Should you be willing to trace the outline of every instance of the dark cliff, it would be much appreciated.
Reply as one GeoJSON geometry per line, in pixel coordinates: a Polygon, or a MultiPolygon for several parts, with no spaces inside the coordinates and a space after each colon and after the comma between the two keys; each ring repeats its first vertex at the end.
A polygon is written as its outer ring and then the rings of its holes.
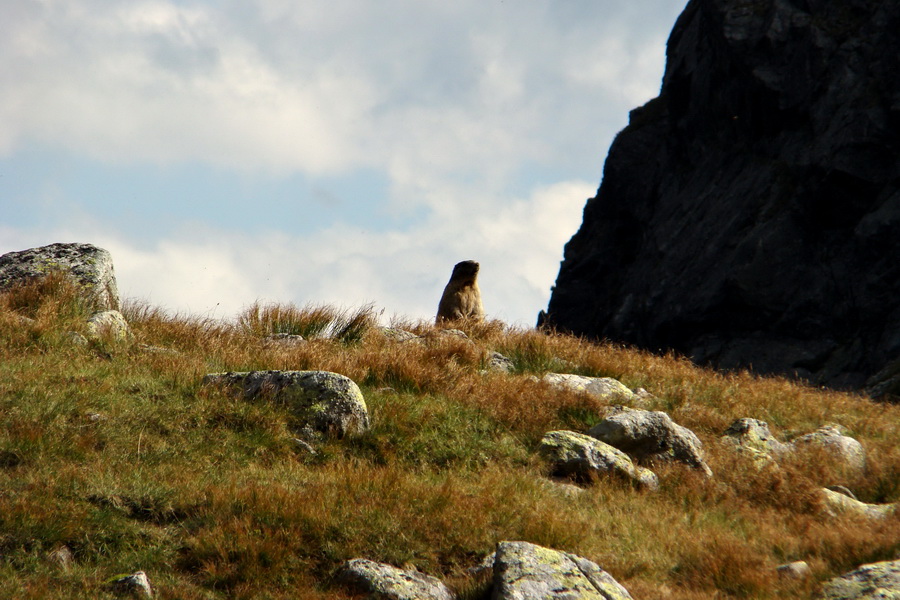
{"type": "Polygon", "coordinates": [[[630,114],[630,123],[612,143],[598,193],[585,206],[582,226],[566,246],[564,260],[543,322],[558,329],[657,350],[675,350],[701,363],[727,368],[751,367],[758,372],[797,375],[820,384],[851,389],[886,382],[900,370],[900,52],[900,3],[864,0],[691,0],[671,33],[661,95],[630,114]]]}

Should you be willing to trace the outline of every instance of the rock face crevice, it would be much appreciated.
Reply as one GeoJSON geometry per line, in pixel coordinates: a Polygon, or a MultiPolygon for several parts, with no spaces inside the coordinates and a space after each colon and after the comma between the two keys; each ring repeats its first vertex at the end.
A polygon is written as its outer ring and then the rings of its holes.
{"type": "Polygon", "coordinates": [[[900,5],[870,0],[691,0],[675,25],[668,42],[667,65],[659,97],[631,112],[629,124],[612,143],[599,192],[585,206],[582,226],[566,246],[564,259],[543,323],[573,333],[622,342],[653,350],[675,350],[703,364],[800,376],[819,384],[852,389],[884,383],[872,378],[900,356],[900,184],[900,5]]]}

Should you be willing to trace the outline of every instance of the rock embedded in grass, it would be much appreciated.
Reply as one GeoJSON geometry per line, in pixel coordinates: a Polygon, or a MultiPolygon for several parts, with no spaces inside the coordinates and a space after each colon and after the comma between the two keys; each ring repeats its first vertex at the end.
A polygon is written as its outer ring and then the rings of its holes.
{"type": "Polygon", "coordinates": [[[142,571],[138,571],[132,574],[117,576],[108,581],[106,587],[118,595],[126,595],[134,597],[154,597],[153,588],[146,574],[142,571]]]}
{"type": "Polygon", "coordinates": [[[722,440],[734,446],[738,451],[749,454],[755,458],[766,460],[780,457],[788,453],[792,448],[790,444],[778,441],[769,429],[768,424],[764,421],[751,418],[741,418],[732,423],[722,436],[722,440]]]}
{"type": "Polygon", "coordinates": [[[494,561],[494,576],[492,600],[548,599],[611,600],[631,600],[631,594],[609,574],[595,563],[579,556],[520,541],[504,541],[499,543],[494,561]]]}
{"type": "Polygon", "coordinates": [[[895,600],[900,598],[900,560],[893,560],[864,565],[853,571],[831,580],[825,584],[817,598],[824,600],[895,600]]]}
{"type": "Polygon", "coordinates": [[[633,391],[616,379],[608,377],[590,377],[565,373],[547,373],[541,380],[553,386],[578,392],[583,392],[595,397],[611,402],[630,402],[637,396],[633,391]]]}
{"type": "Polygon", "coordinates": [[[659,411],[649,411],[616,406],[607,415],[603,420],[588,431],[588,435],[606,443],[640,460],[676,460],[702,471],[708,476],[712,476],[712,471],[705,462],[701,442],[692,431],[674,422],[666,413],[659,411]]]}
{"type": "Polygon", "coordinates": [[[337,580],[351,587],[369,594],[374,598],[385,600],[452,600],[456,597],[439,579],[421,573],[415,570],[404,570],[390,565],[359,558],[348,561],[341,566],[336,575],[337,580]]]}
{"type": "Polygon", "coordinates": [[[553,475],[574,478],[579,481],[590,481],[592,477],[601,474],[609,474],[626,479],[645,489],[654,490],[658,489],[658,477],[648,469],[635,465],[627,454],[595,438],[572,431],[552,431],[545,434],[541,442],[540,453],[551,462],[553,475]]]}
{"type": "Polygon", "coordinates": [[[795,561],[790,563],[779,565],[776,569],[777,574],[781,577],[787,579],[802,579],[810,576],[811,572],[809,564],[805,561],[795,561]]]}
{"type": "Polygon", "coordinates": [[[101,310],[117,310],[119,306],[119,294],[111,254],[106,250],[89,244],[77,243],[57,243],[51,245],[7,253],[0,256],[0,292],[19,284],[45,276],[54,271],[61,271],[69,274],[85,292],[85,297],[101,310]]]}
{"type": "Polygon", "coordinates": [[[87,322],[87,328],[88,338],[92,340],[106,340],[116,343],[126,343],[133,340],[134,336],[124,316],[118,310],[108,310],[94,313],[87,322]]]}
{"type": "Polygon", "coordinates": [[[838,426],[832,425],[826,425],[811,433],[799,437],[793,440],[794,447],[807,446],[818,446],[824,448],[845,466],[855,472],[861,474],[865,472],[866,464],[866,455],[863,446],[854,438],[844,435],[838,426]]]}
{"type": "Polygon", "coordinates": [[[205,375],[203,385],[217,385],[233,389],[239,389],[244,397],[249,399],[264,396],[289,406],[299,429],[310,428],[320,433],[339,438],[361,434],[370,428],[369,414],[363,395],[356,383],[344,375],[325,371],[290,371],[268,370],[261,371],[216,373],[205,375]]]}
{"type": "Polygon", "coordinates": [[[848,515],[860,516],[872,519],[884,519],[894,514],[897,510],[897,504],[871,504],[862,502],[851,496],[832,489],[822,488],[826,510],[833,516],[848,515]]]}
{"type": "Polygon", "coordinates": [[[414,333],[401,329],[390,327],[385,327],[380,330],[384,336],[389,339],[398,342],[403,342],[420,339],[420,337],[414,333]]]}

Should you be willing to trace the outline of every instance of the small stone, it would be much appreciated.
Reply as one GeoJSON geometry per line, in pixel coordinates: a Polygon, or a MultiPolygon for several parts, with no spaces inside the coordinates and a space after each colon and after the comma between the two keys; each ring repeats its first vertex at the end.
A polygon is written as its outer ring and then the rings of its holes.
{"type": "Polygon", "coordinates": [[[507,373],[511,373],[514,369],[514,364],[511,359],[498,352],[492,352],[487,363],[488,371],[507,373]]]}
{"type": "Polygon", "coordinates": [[[732,423],[724,433],[722,439],[731,444],[740,452],[746,453],[755,458],[766,460],[783,456],[791,450],[791,446],[776,439],[769,429],[768,424],[764,421],[751,418],[741,418],[732,423]]]}
{"type": "Polygon", "coordinates": [[[117,576],[109,581],[107,585],[113,592],[119,595],[128,595],[142,597],[153,597],[153,591],[152,586],[146,574],[142,571],[138,571],[132,574],[117,576]]]}
{"type": "Polygon", "coordinates": [[[67,546],[63,545],[50,552],[47,557],[50,562],[55,564],[65,571],[68,571],[74,561],[74,556],[71,550],[67,546]]]}
{"type": "Polygon", "coordinates": [[[389,339],[398,342],[405,342],[413,340],[420,339],[416,334],[405,330],[391,327],[384,327],[381,331],[384,336],[389,339]]]}
{"type": "Polygon", "coordinates": [[[779,576],[790,579],[802,579],[809,576],[811,574],[811,570],[808,564],[804,561],[796,561],[789,563],[780,565],[775,569],[779,576]]]}
{"type": "Polygon", "coordinates": [[[307,342],[302,336],[294,334],[282,333],[267,336],[263,340],[263,346],[268,348],[275,347],[287,348],[300,346],[306,344],[307,342]]]}

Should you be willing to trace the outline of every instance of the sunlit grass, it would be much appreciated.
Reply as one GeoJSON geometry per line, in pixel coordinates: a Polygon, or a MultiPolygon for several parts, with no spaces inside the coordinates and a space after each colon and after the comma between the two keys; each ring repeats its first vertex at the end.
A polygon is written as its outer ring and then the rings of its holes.
{"type": "Polygon", "coordinates": [[[752,598],[809,597],[818,582],[869,562],[894,558],[900,550],[900,516],[878,522],[826,517],[817,489],[830,484],[846,485],[867,503],[900,501],[900,451],[896,446],[899,408],[780,379],[699,369],[683,359],[489,322],[463,326],[469,339],[437,333],[430,323],[395,321],[390,325],[414,332],[419,338],[400,342],[381,334],[373,307],[351,310],[311,306],[251,306],[231,323],[174,314],[129,302],[122,309],[135,333],[134,342],[117,346],[77,345],[66,334],[78,330],[88,312],[63,281],[0,294],[0,598],[113,598],[101,585],[115,574],[145,570],[162,598],[351,598],[331,577],[342,561],[358,557],[404,565],[444,578],[465,600],[484,597],[488,582],[465,574],[502,540],[525,540],[586,556],[609,571],[638,598],[752,598]],[[655,396],[646,401],[696,432],[705,445],[714,480],[673,465],[656,466],[662,485],[657,493],[638,492],[618,480],[602,479],[579,493],[550,480],[536,450],[544,432],[557,429],[584,431],[602,417],[603,401],[553,388],[538,380],[548,370],[615,377],[632,388],[643,387],[655,396]],[[361,385],[372,416],[372,430],[357,438],[322,443],[314,456],[295,442],[284,406],[240,399],[200,384],[205,373],[254,369],[318,369],[342,373],[361,385]],[[758,468],[719,442],[724,428],[741,416],[764,419],[783,440],[837,421],[865,445],[869,462],[865,475],[843,472],[822,452],[806,451],[775,466],[758,468]],[[801,583],[777,579],[774,566],[794,560],[808,560],[814,577],[801,583]],[[513,373],[484,372],[492,350],[513,360],[513,373]],[[304,336],[305,344],[269,344],[265,338],[278,332],[304,336]],[[63,566],[50,556],[63,546],[73,554],[71,564],[63,566]]]}

